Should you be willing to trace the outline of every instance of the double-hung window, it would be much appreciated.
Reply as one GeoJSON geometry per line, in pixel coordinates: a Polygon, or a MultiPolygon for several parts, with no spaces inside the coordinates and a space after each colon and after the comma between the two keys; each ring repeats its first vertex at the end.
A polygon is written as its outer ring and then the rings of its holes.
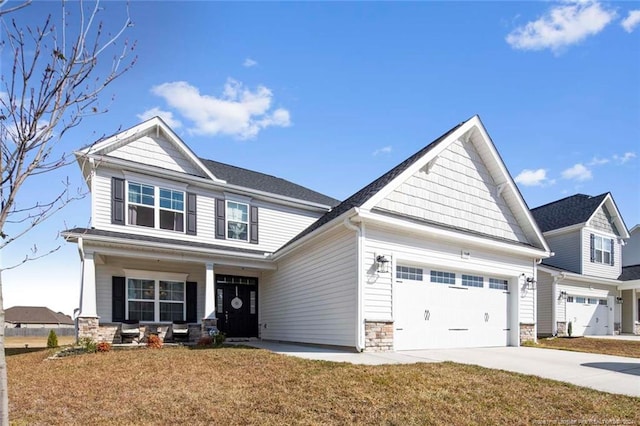
{"type": "Polygon", "coordinates": [[[152,186],[131,182],[128,183],[128,224],[155,228],[155,188],[152,186]]]}
{"type": "Polygon", "coordinates": [[[160,228],[163,229],[172,230],[180,232],[184,232],[184,192],[169,189],[159,188],[159,206],[160,228]]]}
{"type": "Polygon", "coordinates": [[[226,204],[227,238],[235,240],[248,241],[249,234],[248,230],[249,226],[249,208],[248,204],[231,201],[227,201],[226,204]]]}
{"type": "Polygon", "coordinates": [[[613,240],[596,235],[593,240],[594,248],[594,260],[596,263],[611,264],[612,242],[613,240]]]}
{"type": "Polygon", "coordinates": [[[127,303],[128,319],[152,322],[170,322],[176,320],[184,320],[186,315],[185,292],[185,283],[177,281],[129,278],[127,281],[127,303]]]}

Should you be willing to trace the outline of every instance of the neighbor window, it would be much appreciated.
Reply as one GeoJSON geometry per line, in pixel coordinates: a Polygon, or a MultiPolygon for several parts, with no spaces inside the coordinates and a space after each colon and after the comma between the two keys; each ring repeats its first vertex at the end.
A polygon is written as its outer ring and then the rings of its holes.
{"type": "Polygon", "coordinates": [[[430,281],[434,283],[453,284],[455,284],[455,273],[446,272],[438,271],[431,271],[430,276],[430,281]]]}
{"type": "Polygon", "coordinates": [[[396,279],[403,279],[419,281],[423,281],[423,269],[419,268],[404,266],[396,266],[396,279]]]}
{"type": "Polygon", "coordinates": [[[489,280],[489,288],[493,289],[504,290],[508,290],[508,280],[491,278],[489,280]]]}
{"type": "Polygon", "coordinates": [[[483,286],[483,277],[481,276],[476,276],[462,274],[462,286],[478,287],[482,288],[483,286]]]}
{"type": "Polygon", "coordinates": [[[127,282],[127,295],[128,319],[134,320],[154,322],[167,322],[185,319],[185,283],[181,282],[160,280],[138,279],[129,278],[127,282]]]}
{"type": "Polygon", "coordinates": [[[584,297],[575,297],[575,302],[578,303],[585,304],[586,302],[586,298],[584,297]]]}
{"type": "Polygon", "coordinates": [[[599,305],[603,305],[606,306],[607,304],[607,300],[605,299],[599,299],[598,303],[599,305]]]}
{"type": "Polygon", "coordinates": [[[134,225],[150,227],[155,227],[155,217],[154,210],[155,204],[154,187],[133,182],[129,182],[128,187],[128,212],[129,224],[134,225]]]}
{"type": "Polygon", "coordinates": [[[606,264],[610,265],[612,260],[612,246],[613,242],[611,239],[598,236],[594,236],[593,242],[594,246],[594,262],[606,264]]]}
{"type": "Polygon", "coordinates": [[[246,241],[248,240],[248,228],[249,220],[248,216],[249,212],[249,205],[231,201],[227,201],[226,219],[227,223],[227,238],[232,239],[246,241]]]}
{"type": "Polygon", "coordinates": [[[159,189],[160,201],[159,211],[160,219],[160,228],[182,232],[184,229],[184,193],[180,191],[176,191],[168,189],[161,188],[159,189]]]}

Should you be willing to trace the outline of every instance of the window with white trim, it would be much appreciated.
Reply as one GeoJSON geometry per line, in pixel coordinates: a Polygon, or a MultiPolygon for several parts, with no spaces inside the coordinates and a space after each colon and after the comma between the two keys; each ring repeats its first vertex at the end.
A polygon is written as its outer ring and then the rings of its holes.
{"type": "Polygon", "coordinates": [[[492,278],[489,278],[489,288],[507,291],[508,289],[508,280],[492,278]]]}
{"type": "Polygon", "coordinates": [[[611,265],[612,242],[614,242],[609,238],[605,238],[600,236],[594,235],[594,241],[593,239],[594,247],[594,262],[606,264],[611,265]]]}
{"type": "Polygon", "coordinates": [[[430,275],[430,281],[433,283],[451,284],[455,284],[455,273],[431,270],[430,275]]]}
{"type": "Polygon", "coordinates": [[[176,320],[184,320],[186,316],[185,289],[185,282],[153,279],[128,278],[127,283],[127,319],[149,322],[170,322],[176,320]]]}
{"type": "Polygon", "coordinates": [[[227,238],[235,240],[248,241],[249,211],[249,206],[248,204],[231,201],[226,201],[226,218],[227,238]]]}
{"type": "Polygon", "coordinates": [[[396,279],[402,279],[418,281],[423,281],[423,269],[414,267],[405,266],[398,265],[396,268],[396,279]]]}
{"type": "Polygon", "coordinates": [[[586,303],[586,298],[584,297],[575,297],[575,303],[579,303],[584,304],[586,303]]]}
{"type": "Polygon", "coordinates": [[[128,224],[180,232],[184,232],[185,214],[185,192],[133,182],[128,182],[127,188],[128,192],[128,224]]]}
{"type": "Polygon", "coordinates": [[[473,287],[477,287],[482,288],[483,286],[483,277],[481,276],[475,276],[463,274],[462,277],[462,282],[461,282],[463,286],[473,287]]]}

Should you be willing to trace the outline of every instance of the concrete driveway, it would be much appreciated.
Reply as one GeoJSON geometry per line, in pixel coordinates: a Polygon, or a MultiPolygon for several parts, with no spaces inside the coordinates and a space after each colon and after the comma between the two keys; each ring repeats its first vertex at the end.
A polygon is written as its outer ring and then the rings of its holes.
{"type": "Polygon", "coordinates": [[[397,364],[450,361],[465,364],[469,364],[547,378],[611,393],[640,397],[640,358],[634,358],[525,347],[510,347],[455,349],[424,350],[375,353],[358,353],[318,347],[266,341],[250,341],[242,344],[265,349],[277,353],[309,359],[370,365],[397,364]]]}

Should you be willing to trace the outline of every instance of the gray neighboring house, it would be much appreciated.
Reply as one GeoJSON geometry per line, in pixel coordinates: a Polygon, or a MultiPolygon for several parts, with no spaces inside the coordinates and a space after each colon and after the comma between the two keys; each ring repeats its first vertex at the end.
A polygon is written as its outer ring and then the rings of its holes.
{"type": "Polygon", "coordinates": [[[5,328],[74,328],[75,324],[71,317],[60,312],[55,312],[48,308],[44,307],[22,306],[15,306],[5,310],[5,328]]]}
{"type": "Polygon", "coordinates": [[[610,193],[606,193],[596,196],[576,194],[530,210],[555,256],[543,260],[538,269],[537,312],[539,336],[566,335],[571,322],[573,336],[594,335],[611,335],[621,332],[634,332],[622,325],[622,301],[621,288],[625,287],[621,280],[622,268],[622,248],[629,237],[629,233],[610,193]]]}
{"type": "Polygon", "coordinates": [[[621,329],[623,333],[627,333],[640,334],[640,224],[636,224],[629,232],[631,237],[623,248],[622,257],[622,274],[619,279],[624,282],[618,287],[621,292],[622,310],[622,320],[621,329]]]}

